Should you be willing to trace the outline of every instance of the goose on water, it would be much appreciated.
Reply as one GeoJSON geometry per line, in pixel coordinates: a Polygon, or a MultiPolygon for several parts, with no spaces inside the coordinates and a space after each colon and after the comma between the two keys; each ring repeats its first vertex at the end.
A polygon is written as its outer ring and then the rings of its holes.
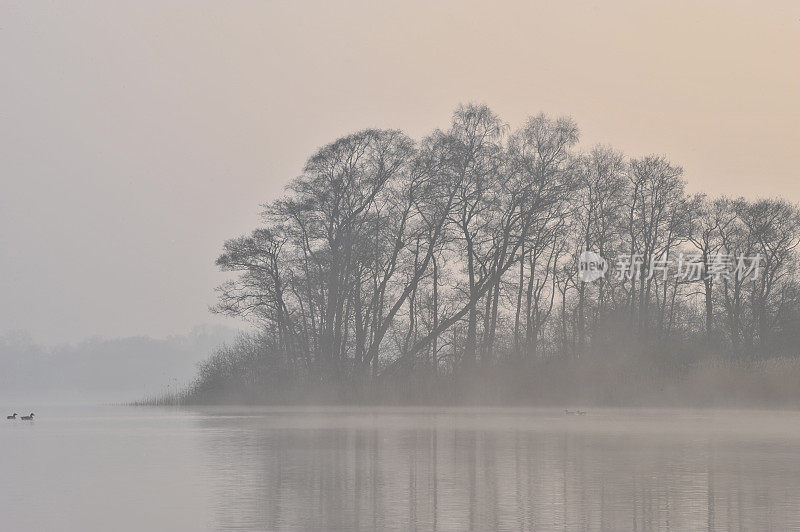
{"type": "Polygon", "coordinates": [[[22,415],[21,420],[33,420],[34,416],[34,413],[32,413],[28,416],[23,416],[22,415]]]}
{"type": "Polygon", "coordinates": [[[17,413],[15,413],[12,415],[7,416],[7,419],[10,420],[15,420],[17,416],[17,413]]]}

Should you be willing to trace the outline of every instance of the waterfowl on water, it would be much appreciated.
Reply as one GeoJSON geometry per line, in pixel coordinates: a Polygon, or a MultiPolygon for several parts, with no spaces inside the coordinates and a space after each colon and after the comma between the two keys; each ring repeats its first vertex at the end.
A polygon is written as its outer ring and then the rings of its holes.
{"type": "Polygon", "coordinates": [[[32,413],[28,416],[23,416],[22,415],[21,420],[33,420],[34,416],[34,413],[32,413]]]}
{"type": "Polygon", "coordinates": [[[15,420],[17,416],[17,413],[15,413],[12,415],[7,416],[7,419],[10,420],[15,420]]]}
{"type": "Polygon", "coordinates": [[[564,410],[564,411],[566,415],[586,415],[586,411],[579,410],[573,411],[571,411],[567,409],[564,410]]]}

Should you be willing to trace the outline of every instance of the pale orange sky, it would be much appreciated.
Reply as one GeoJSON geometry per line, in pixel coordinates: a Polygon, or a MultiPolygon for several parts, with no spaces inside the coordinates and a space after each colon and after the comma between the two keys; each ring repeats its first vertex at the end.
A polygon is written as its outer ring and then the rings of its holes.
{"type": "Polygon", "coordinates": [[[369,126],[401,128],[417,138],[446,123],[458,102],[486,102],[513,127],[537,112],[572,115],[580,125],[584,148],[603,141],[631,155],[662,153],[685,168],[691,191],[750,196],[778,195],[800,202],[800,4],[795,2],[510,2],[373,2],[337,4],[324,2],[77,2],[53,3],[0,0],[0,332],[22,328],[46,342],[74,341],[89,335],[171,334],[202,322],[229,322],[206,312],[222,277],[212,265],[224,239],[249,231],[258,221],[259,204],[276,196],[317,147],[343,134],[369,126]]]}

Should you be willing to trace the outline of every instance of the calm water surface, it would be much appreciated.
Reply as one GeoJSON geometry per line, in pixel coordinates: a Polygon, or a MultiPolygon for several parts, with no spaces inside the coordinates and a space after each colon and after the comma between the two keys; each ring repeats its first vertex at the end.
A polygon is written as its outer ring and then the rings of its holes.
{"type": "Polygon", "coordinates": [[[114,407],[38,409],[35,423],[5,422],[0,425],[0,530],[194,530],[325,529],[372,530],[377,528],[441,530],[536,529],[599,530],[789,529],[800,527],[800,412],[592,410],[585,416],[565,416],[561,410],[503,409],[208,409],[186,410],[114,407]]]}

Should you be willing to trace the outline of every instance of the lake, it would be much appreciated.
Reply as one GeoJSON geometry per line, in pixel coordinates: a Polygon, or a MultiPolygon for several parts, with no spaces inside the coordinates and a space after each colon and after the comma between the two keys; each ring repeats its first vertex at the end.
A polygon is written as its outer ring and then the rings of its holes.
{"type": "Polygon", "coordinates": [[[34,422],[10,421],[0,424],[0,530],[205,530],[314,529],[372,530],[377,528],[439,530],[539,529],[600,530],[788,529],[800,527],[800,412],[780,411],[589,410],[586,416],[567,416],[559,409],[317,408],[224,408],[172,409],[120,407],[40,407],[34,422]]]}

